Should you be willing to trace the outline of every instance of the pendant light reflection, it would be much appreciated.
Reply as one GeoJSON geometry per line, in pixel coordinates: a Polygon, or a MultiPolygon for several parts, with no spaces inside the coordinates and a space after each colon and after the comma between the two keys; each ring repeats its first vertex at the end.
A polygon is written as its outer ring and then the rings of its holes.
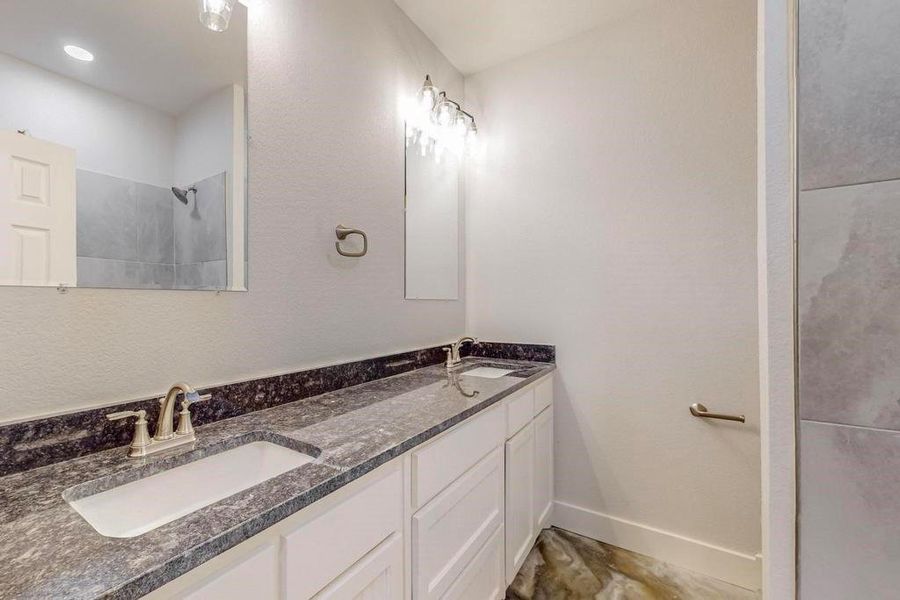
{"type": "Polygon", "coordinates": [[[416,98],[407,111],[407,122],[406,139],[407,147],[418,144],[420,153],[423,157],[431,154],[439,164],[445,152],[451,152],[459,158],[466,154],[473,155],[477,144],[477,128],[474,117],[453,100],[447,97],[446,93],[435,87],[430,77],[426,75],[425,81],[416,98]]]}
{"type": "Polygon", "coordinates": [[[223,32],[227,30],[236,0],[198,0],[199,6],[199,18],[201,23],[210,30],[216,32],[223,32]]]}

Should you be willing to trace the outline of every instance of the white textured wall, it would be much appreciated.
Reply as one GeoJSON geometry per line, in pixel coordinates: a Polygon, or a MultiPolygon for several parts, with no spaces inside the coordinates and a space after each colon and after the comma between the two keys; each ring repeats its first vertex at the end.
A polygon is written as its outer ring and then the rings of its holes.
{"type": "Polygon", "coordinates": [[[462,78],[390,0],[257,0],[250,12],[249,123],[252,140],[250,150],[249,293],[93,290],[75,289],[62,296],[52,289],[2,288],[0,292],[0,421],[160,394],[175,380],[207,385],[437,344],[460,334],[464,326],[464,302],[415,302],[403,300],[403,173],[404,135],[399,96],[416,90],[426,72],[453,95],[462,95],[462,78]],[[334,226],[340,223],[365,229],[370,235],[369,255],[360,260],[339,258],[334,249],[334,226]]]}
{"type": "Polygon", "coordinates": [[[76,164],[79,168],[163,187],[171,187],[173,175],[172,160],[175,138],[175,119],[164,113],[0,53],[0,129],[13,130],[28,129],[32,136],[77,149],[76,164]]]}
{"type": "Polygon", "coordinates": [[[620,542],[749,585],[759,578],[754,556],[760,549],[760,494],[756,263],[755,145],[755,4],[744,0],[690,0],[661,6],[465,79],[467,102],[477,116],[486,142],[485,157],[467,172],[467,313],[470,333],[486,339],[555,343],[557,347],[556,467],[558,500],[585,510],[576,512],[620,542]],[[746,427],[691,418],[688,406],[699,401],[718,411],[747,414],[746,427]]]}

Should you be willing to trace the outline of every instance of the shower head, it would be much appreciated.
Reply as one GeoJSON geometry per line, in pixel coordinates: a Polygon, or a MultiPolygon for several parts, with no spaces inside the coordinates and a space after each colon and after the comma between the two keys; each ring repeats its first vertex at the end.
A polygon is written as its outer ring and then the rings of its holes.
{"type": "Polygon", "coordinates": [[[189,201],[187,195],[188,193],[192,193],[196,196],[197,191],[195,187],[192,186],[185,190],[181,188],[176,187],[172,187],[171,190],[178,200],[187,205],[189,201]]]}

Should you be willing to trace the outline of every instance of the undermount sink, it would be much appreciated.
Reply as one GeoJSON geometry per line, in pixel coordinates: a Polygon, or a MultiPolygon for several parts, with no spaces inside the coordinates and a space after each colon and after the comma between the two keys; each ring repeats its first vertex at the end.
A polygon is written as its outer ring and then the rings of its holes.
{"type": "Polygon", "coordinates": [[[92,495],[68,501],[70,505],[102,535],[117,538],[136,537],[197,510],[314,460],[311,456],[268,441],[255,441],[92,495]]]}
{"type": "Polygon", "coordinates": [[[513,369],[505,369],[493,367],[479,367],[462,373],[462,375],[493,379],[502,377],[516,371],[513,369]]]}

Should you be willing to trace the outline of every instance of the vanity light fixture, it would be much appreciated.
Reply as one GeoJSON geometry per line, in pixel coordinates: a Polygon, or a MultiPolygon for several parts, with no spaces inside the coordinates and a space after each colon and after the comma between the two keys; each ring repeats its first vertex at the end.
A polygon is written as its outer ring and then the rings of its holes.
{"type": "Polygon", "coordinates": [[[94,60],[94,55],[84,48],[74,45],[66,45],[62,48],[69,56],[79,61],[90,62],[94,60]]]}
{"type": "Polygon", "coordinates": [[[202,24],[213,32],[224,32],[228,28],[231,16],[236,0],[198,0],[199,4],[199,18],[202,24]]]}
{"type": "Polygon", "coordinates": [[[439,163],[445,151],[449,150],[460,157],[467,152],[472,153],[477,141],[477,127],[474,116],[464,110],[459,103],[449,98],[446,93],[435,87],[429,75],[426,75],[425,82],[419,91],[407,117],[407,147],[418,143],[422,156],[432,153],[439,163]]]}

